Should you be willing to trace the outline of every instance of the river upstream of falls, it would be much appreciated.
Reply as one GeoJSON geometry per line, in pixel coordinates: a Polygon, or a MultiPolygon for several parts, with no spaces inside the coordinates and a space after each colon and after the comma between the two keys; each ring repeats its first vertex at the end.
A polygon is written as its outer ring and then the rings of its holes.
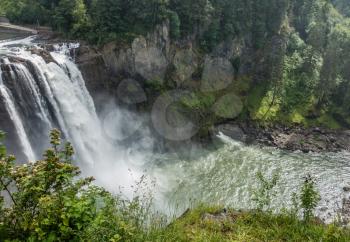
{"type": "Polygon", "coordinates": [[[305,175],[310,174],[315,177],[322,199],[316,213],[328,222],[334,218],[341,208],[343,196],[343,187],[350,187],[350,154],[346,152],[334,153],[314,153],[288,152],[266,147],[247,146],[222,135],[217,136],[222,143],[209,151],[195,146],[187,148],[189,154],[185,160],[175,153],[157,154],[153,152],[154,141],[148,129],[143,127],[137,140],[126,146],[110,138],[123,136],[123,130],[141,126],[143,118],[128,112],[110,104],[108,105],[109,118],[101,120],[96,111],[94,102],[87,89],[81,73],[70,56],[70,49],[77,48],[77,44],[56,45],[51,53],[49,60],[45,60],[31,49],[41,49],[34,42],[34,36],[23,40],[0,42],[0,129],[7,133],[7,144],[10,151],[16,154],[20,162],[25,160],[34,161],[41,158],[42,151],[48,147],[48,133],[53,128],[59,128],[66,139],[72,142],[76,152],[76,158],[85,175],[94,175],[97,183],[114,192],[121,190],[128,197],[132,196],[135,183],[144,175],[155,181],[155,186],[150,188],[154,193],[157,209],[171,214],[175,207],[182,211],[194,201],[204,202],[245,209],[253,208],[252,193],[256,185],[255,174],[260,171],[269,176],[277,171],[281,177],[278,187],[278,195],[273,201],[273,206],[277,209],[291,206],[291,197],[293,192],[297,192],[305,175]]]}

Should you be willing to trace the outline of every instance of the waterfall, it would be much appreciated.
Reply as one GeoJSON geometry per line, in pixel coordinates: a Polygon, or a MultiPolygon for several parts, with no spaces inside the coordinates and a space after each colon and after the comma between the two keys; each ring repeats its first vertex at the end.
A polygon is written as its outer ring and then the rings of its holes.
{"type": "MultiPolygon", "coordinates": [[[[49,130],[55,127],[62,131],[65,138],[73,143],[79,160],[90,166],[94,166],[94,161],[99,160],[98,153],[109,153],[112,149],[111,144],[105,140],[92,98],[87,90],[82,75],[69,55],[69,48],[76,48],[76,45],[63,45],[55,48],[53,52],[49,53],[50,57],[44,59],[39,52],[48,54],[36,46],[10,47],[2,44],[2,51],[6,50],[4,54],[0,55],[0,59],[2,74],[1,89],[1,95],[6,105],[6,109],[15,128],[15,132],[8,131],[12,136],[16,135],[20,142],[27,159],[34,161],[43,149],[49,145],[47,137],[49,130]]],[[[4,120],[0,120],[0,130],[3,125],[4,120]]]]}
{"type": "Polygon", "coordinates": [[[13,122],[14,125],[23,150],[29,161],[35,161],[35,156],[24,127],[19,114],[16,109],[14,104],[13,99],[7,88],[3,83],[2,78],[2,73],[0,68],[0,94],[3,100],[3,102],[12,122],[13,122]]]}
{"type": "MultiPolygon", "coordinates": [[[[142,168],[146,153],[142,148],[142,138],[138,138],[136,147],[131,145],[127,146],[118,143],[119,139],[110,138],[120,135],[118,131],[133,128],[136,117],[129,115],[128,112],[116,107],[114,103],[106,105],[106,112],[128,120],[126,125],[122,118],[101,120],[96,111],[94,102],[86,86],[82,75],[74,61],[74,51],[79,45],[75,44],[53,45],[53,51],[49,52],[36,45],[33,38],[28,39],[0,43],[0,67],[2,80],[0,87],[0,94],[7,109],[0,105],[0,130],[6,131],[6,140],[15,140],[11,144],[12,150],[17,157],[21,157],[23,162],[39,160],[42,152],[50,146],[48,135],[51,129],[56,128],[60,130],[64,139],[71,142],[75,150],[75,162],[82,170],[85,176],[91,175],[95,177],[97,183],[112,191],[123,191],[125,195],[131,197],[133,192],[131,187],[143,174],[142,168]],[[13,143],[18,146],[13,149],[13,143]]],[[[147,150],[151,142],[145,138],[147,150]]]]}

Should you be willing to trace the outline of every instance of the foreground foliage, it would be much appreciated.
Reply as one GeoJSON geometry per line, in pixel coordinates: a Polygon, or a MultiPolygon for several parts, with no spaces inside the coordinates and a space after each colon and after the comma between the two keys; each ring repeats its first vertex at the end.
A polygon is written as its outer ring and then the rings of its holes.
{"type": "Polygon", "coordinates": [[[19,165],[14,164],[15,160],[14,156],[7,156],[5,149],[1,145],[0,166],[0,189],[1,193],[0,202],[0,241],[12,240],[27,241],[85,241],[141,241],[146,240],[148,234],[144,231],[146,223],[151,222],[151,214],[146,205],[140,201],[137,195],[133,201],[124,200],[111,194],[103,189],[92,184],[93,178],[81,178],[79,168],[72,164],[71,158],[74,153],[72,146],[68,143],[64,145],[61,144],[59,131],[55,130],[51,132],[51,148],[45,152],[44,159],[31,164],[19,165]]]}

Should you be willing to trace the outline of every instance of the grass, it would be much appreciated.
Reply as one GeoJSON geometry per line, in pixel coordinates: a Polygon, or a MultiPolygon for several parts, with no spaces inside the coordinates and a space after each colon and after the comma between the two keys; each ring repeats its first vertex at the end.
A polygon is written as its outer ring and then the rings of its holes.
{"type": "Polygon", "coordinates": [[[252,242],[265,241],[293,241],[297,242],[306,241],[337,241],[341,242],[350,241],[350,231],[333,225],[325,225],[315,220],[308,223],[298,220],[294,215],[286,214],[274,215],[270,213],[266,213],[254,211],[239,212],[232,210],[226,212],[223,219],[221,218],[223,209],[219,207],[211,207],[199,206],[199,207],[187,213],[175,221],[162,231],[158,231],[157,236],[151,241],[191,241],[198,242],[211,241],[215,242],[232,241],[252,242]],[[209,216],[214,219],[204,218],[209,216]]]}

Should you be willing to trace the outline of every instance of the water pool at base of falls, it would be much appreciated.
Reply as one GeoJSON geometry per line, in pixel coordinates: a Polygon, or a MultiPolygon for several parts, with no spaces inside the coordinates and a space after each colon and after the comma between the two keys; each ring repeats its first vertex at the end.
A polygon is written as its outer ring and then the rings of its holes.
{"type": "Polygon", "coordinates": [[[315,178],[322,198],[316,213],[329,222],[335,217],[341,207],[344,194],[342,188],[350,186],[350,156],[349,152],[331,153],[316,153],[286,152],[273,148],[244,145],[223,135],[218,135],[222,143],[213,150],[206,150],[202,148],[188,147],[189,156],[185,159],[175,153],[169,154],[157,154],[153,152],[154,140],[150,131],[142,126],[138,139],[131,145],[122,145],[111,138],[122,137],[125,130],[135,131],[135,127],[140,127],[144,118],[112,105],[108,106],[109,118],[102,120],[96,112],[94,102],[86,87],[82,75],[69,54],[72,47],[77,49],[78,45],[59,45],[50,54],[53,61],[47,62],[40,56],[31,52],[29,48],[38,48],[33,38],[0,43],[0,110],[4,113],[0,122],[0,129],[6,129],[17,145],[17,151],[26,159],[32,161],[39,158],[43,149],[49,145],[47,135],[50,129],[57,128],[61,130],[65,138],[72,142],[77,153],[76,158],[85,175],[95,175],[98,184],[116,192],[121,189],[128,198],[134,193],[132,186],[144,175],[155,181],[155,186],[151,188],[154,193],[157,208],[169,214],[174,208],[185,209],[194,201],[246,209],[253,208],[252,194],[257,182],[255,175],[259,171],[269,176],[277,171],[281,178],[277,188],[278,194],[273,201],[273,207],[277,209],[291,206],[291,195],[298,190],[305,175],[310,174],[315,178]]]}

